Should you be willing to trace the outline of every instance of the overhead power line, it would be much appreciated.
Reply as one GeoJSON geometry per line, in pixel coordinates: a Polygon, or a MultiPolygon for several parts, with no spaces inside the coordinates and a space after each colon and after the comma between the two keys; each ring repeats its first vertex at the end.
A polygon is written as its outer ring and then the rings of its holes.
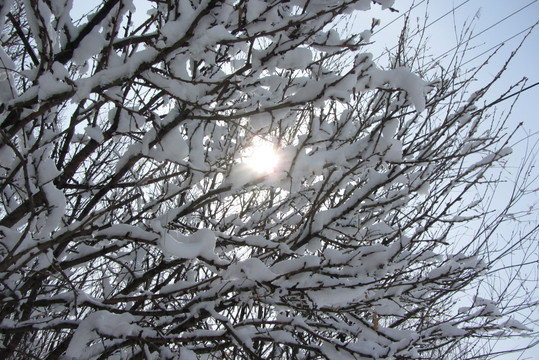
{"type": "Polygon", "coordinates": [[[423,0],[418,3],[419,4],[414,5],[409,9],[405,12],[401,14],[397,17],[373,33],[373,35],[375,35],[382,31],[401,18],[407,14],[408,14],[414,9],[419,6],[427,0],[423,0]]]}
{"type": "Polygon", "coordinates": [[[537,82],[529,86],[519,90],[517,92],[498,99],[491,103],[486,106],[485,108],[494,106],[495,105],[499,103],[509,99],[513,97],[521,94],[539,85],[539,82],[537,82]]]}
{"type": "Polygon", "coordinates": [[[539,1],[539,0],[535,0],[525,5],[512,13],[499,20],[495,23],[489,26],[478,33],[474,35],[467,39],[464,43],[460,44],[458,44],[437,57],[432,61],[437,61],[458,48],[464,44],[467,44],[472,40],[489,30],[512,17],[535,3],[539,1]]]}
{"type": "Polygon", "coordinates": [[[497,48],[502,46],[509,41],[517,37],[522,34],[530,31],[538,25],[539,25],[539,22],[536,23],[521,31],[504,40],[484,51],[463,63],[460,64],[460,66],[464,66],[478,58],[479,58],[497,48]]]}
{"type": "MultiPolygon", "coordinates": [[[[454,7],[450,10],[431,22],[426,25],[423,29],[417,31],[411,35],[410,36],[412,37],[416,35],[421,31],[428,28],[447,16],[470,1],[471,0],[466,0],[459,4],[458,6],[454,7]]],[[[386,25],[374,33],[372,34],[374,35],[391,25],[391,24],[395,22],[406,14],[408,14],[414,9],[421,4],[427,0],[424,0],[412,7],[405,13],[402,14],[386,25]]],[[[390,47],[390,51],[396,48],[399,45],[396,45],[391,48],[390,47]]],[[[375,59],[379,59],[382,55],[380,55],[375,59]]]]}
{"type": "MultiPolygon", "coordinates": [[[[539,0],[534,0],[525,5],[491,25],[470,37],[464,42],[455,46],[436,57],[433,61],[437,61],[444,57],[461,46],[467,44],[474,39],[507,20],[539,1],[539,0]]],[[[424,29],[428,28],[454,12],[456,10],[469,2],[471,0],[466,0],[440,16],[431,22],[425,25],[424,29]]],[[[374,33],[373,35],[378,33],[386,28],[407,14],[426,1],[424,0],[410,8],[407,12],[402,14],[374,33]]],[[[517,34],[505,40],[504,42],[508,41],[517,36],[533,28],[536,24],[521,31],[517,34]]],[[[499,46],[502,42],[500,43],[472,59],[467,61],[467,63],[492,50],[499,46]]],[[[394,49],[399,45],[394,45],[389,51],[394,49]]],[[[420,31],[418,30],[412,35],[415,35],[420,31]]],[[[380,55],[375,59],[378,59],[384,55],[380,55]]]]}

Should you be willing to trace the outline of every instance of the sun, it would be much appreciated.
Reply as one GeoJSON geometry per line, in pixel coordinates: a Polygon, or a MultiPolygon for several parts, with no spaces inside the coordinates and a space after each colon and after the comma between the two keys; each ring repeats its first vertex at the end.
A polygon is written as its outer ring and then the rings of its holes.
{"type": "Polygon", "coordinates": [[[260,174],[269,174],[274,172],[279,162],[279,156],[273,143],[259,137],[255,137],[252,141],[252,145],[245,151],[244,161],[251,169],[260,174]]]}

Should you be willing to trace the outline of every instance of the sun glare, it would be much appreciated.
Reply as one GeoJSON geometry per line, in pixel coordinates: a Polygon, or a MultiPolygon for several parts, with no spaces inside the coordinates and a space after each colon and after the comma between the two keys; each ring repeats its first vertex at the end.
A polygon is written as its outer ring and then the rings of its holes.
{"type": "Polygon", "coordinates": [[[269,174],[274,172],[279,162],[279,157],[272,143],[266,140],[259,138],[254,138],[251,147],[247,149],[244,159],[245,163],[255,171],[261,174],[269,174]]]}

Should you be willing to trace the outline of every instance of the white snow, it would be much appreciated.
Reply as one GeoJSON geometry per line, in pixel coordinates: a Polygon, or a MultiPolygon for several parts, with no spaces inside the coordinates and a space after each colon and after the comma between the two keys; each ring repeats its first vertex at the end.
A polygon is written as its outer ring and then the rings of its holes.
{"type": "Polygon", "coordinates": [[[395,2],[395,0],[374,0],[374,1],[382,6],[382,10],[387,9],[393,6],[395,2]]]}
{"type": "Polygon", "coordinates": [[[2,46],[0,46],[0,103],[5,103],[14,98],[18,94],[15,86],[14,79],[11,73],[13,71],[15,71],[16,67],[12,59],[7,55],[2,46]]]}
{"type": "Polygon", "coordinates": [[[285,69],[294,69],[305,70],[307,66],[311,63],[312,59],[312,53],[309,49],[302,47],[297,48],[293,49],[286,52],[281,61],[278,62],[277,67],[285,69]]]}
{"type": "Polygon", "coordinates": [[[135,330],[137,329],[136,318],[129,313],[115,314],[105,310],[100,310],[89,314],[79,325],[72,338],[66,351],[66,357],[69,359],[75,359],[79,360],[91,358],[94,353],[98,353],[101,349],[100,342],[95,341],[100,339],[100,335],[104,335],[119,338],[124,338],[127,336],[135,335],[135,330]],[[95,342],[94,346],[91,345],[95,342]]]}
{"type": "Polygon", "coordinates": [[[189,154],[189,147],[187,143],[182,136],[177,128],[170,130],[154,147],[149,153],[150,156],[158,160],[182,161],[186,159],[189,154]]]}
{"type": "Polygon", "coordinates": [[[531,333],[532,329],[526,326],[519,321],[513,318],[510,318],[504,322],[501,326],[507,328],[519,331],[527,331],[531,333]]]}
{"type": "Polygon", "coordinates": [[[107,42],[99,31],[99,27],[97,27],[91,32],[85,36],[79,45],[74,51],[73,56],[73,62],[78,65],[82,65],[93,56],[101,51],[107,44],[107,42]]]}
{"type": "Polygon", "coordinates": [[[98,127],[89,126],[85,128],[85,133],[92,139],[99,143],[102,143],[104,140],[104,136],[100,128],[98,127]]]}
{"type": "Polygon", "coordinates": [[[372,34],[372,31],[367,29],[359,33],[359,35],[362,41],[367,42],[369,42],[371,38],[372,34]]]}
{"type": "Polygon", "coordinates": [[[92,234],[96,237],[103,237],[111,239],[117,237],[123,238],[123,237],[136,239],[140,239],[151,242],[157,240],[159,236],[157,234],[145,230],[140,227],[126,224],[112,224],[112,225],[104,229],[95,232],[92,234]]]}
{"type": "Polygon", "coordinates": [[[467,334],[467,330],[461,329],[449,323],[445,323],[440,325],[439,324],[438,328],[441,332],[441,336],[446,337],[457,337],[464,336],[467,334]]]}
{"type": "Polygon", "coordinates": [[[392,87],[402,89],[406,91],[407,95],[417,111],[421,112],[425,109],[426,103],[425,97],[427,89],[427,85],[423,80],[408,69],[403,67],[399,67],[391,70],[373,70],[371,73],[373,77],[372,81],[379,86],[384,84],[388,84],[392,87]]]}
{"type": "Polygon", "coordinates": [[[257,281],[271,281],[278,276],[268,268],[260,259],[256,258],[248,258],[230,266],[226,271],[225,278],[236,280],[241,279],[247,279],[257,281]]]}
{"type": "Polygon", "coordinates": [[[489,318],[494,319],[498,318],[502,315],[494,301],[482,298],[478,296],[477,295],[474,299],[474,306],[478,307],[482,307],[482,309],[480,313],[481,316],[486,316],[489,318]]]}
{"type": "Polygon", "coordinates": [[[159,244],[161,249],[165,255],[173,257],[188,259],[192,259],[200,256],[209,259],[216,259],[215,249],[216,239],[214,232],[209,229],[199,229],[194,233],[189,235],[185,235],[177,232],[169,231],[164,234],[160,239],[159,244]]]}

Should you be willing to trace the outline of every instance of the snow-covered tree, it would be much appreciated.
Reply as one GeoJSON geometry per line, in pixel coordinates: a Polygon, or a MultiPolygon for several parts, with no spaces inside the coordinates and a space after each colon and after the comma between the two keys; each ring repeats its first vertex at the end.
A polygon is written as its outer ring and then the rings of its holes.
{"type": "Polygon", "coordinates": [[[426,62],[419,52],[408,53],[404,45],[394,52],[389,65],[374,63],[372,55],[362,52],[373,31],[369,22],[358,35],[344,36],[335,25],[357,11],[394,6],[390,0],[293,0],[285,1],[237,0],[106,0],[82,16],[77,14],[77,0],[3,0],[1,4],[0,95],[0,351],[5,359],[329,359],[438,358],[450,353],[465,358],[478,354],[458,350],[489,338],[533,331],[513,316],[533,305],[533,296],[512,304],[471,291],[489,275],[493,265],[516,247],[525,247],[537,234],[537,226],[492,254],[494,232],[510,220],[510,209],[527,189],[518,185],[508,205],[494,217],[477,191],[498,183],[490,169],[501,164],[511,152],[503,118],[494,118],[483,99],[491,84],[471,90],[473,73],[460,72],[457,60],[449,70],[426,62]],[[456,238],[468,223],[477,230],[456,238]]]}

